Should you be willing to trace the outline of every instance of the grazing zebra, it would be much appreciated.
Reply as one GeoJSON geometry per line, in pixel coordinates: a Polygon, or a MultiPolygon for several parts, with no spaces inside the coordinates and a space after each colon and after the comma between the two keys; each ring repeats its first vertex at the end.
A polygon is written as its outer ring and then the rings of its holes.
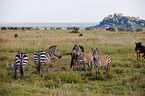
{"type": "Polygon", "coordinates": [[[100,67],[102,66],[106,67],[106,72],[108,75],[109,70],[109,66],[111,61],[111,57],[107,55],[103,55],[101,56],[97,55],[97,47],[96,50],[95,49],[94,51],[92,47],[93,58],[93,62],[96,70],[96,78],[98,78],[97,74],[98,76],[99,74],[99,81],[100,79],[100,67]],[[97,73],[97,69],[98,67],[98,71],[97,73]]]}
{"type": "Polygon", "coordinates": [[[41,75],[42,77],[43,75],[43,68],[44,70],[43,66],[46,65],[46,72],[48,72],[48,70],[49,64],[51,59],[50,59],[53,55],[59,58],[59,60],[62,56],[61,57],[60,53],[57,48],[57,45],[52,45],[54,46],[50,46],[47,50],[46,48],[45,52],[41,51],[36,51],[34,54],[34,62],[37,70],[37,74],[41,75]],[[42,69],[42,73],[41,71],[42,69]]]}
{"type": "MultiPolygon", "coordinates": [[[[75,46],[76,48],[77,44],[75,44],[71,53],[71,58],[70,69],[72,69],[74,65],[76,65],[77,60],[75,50],[75,46]]],[[[80,48],[83,53],[84,51],[84,50],[83,46],[79,45],[80,48]]],[[[77,65],[77,70],[78,68],[78,63],[77,65]]]]}
{"type": "Polygon", "coordinates": [[[83,52],[81,51],[79,46],[76,46],[75,49],[77,61],[79,63],[80,71],[81,73],[81,64],[85,65],[84,66],[84,70],[86,74],[85,64],[87,64],[90,69],[90,76],[92,72],[91,68],[92,70],[92,63],[93,57],[91,52],[83,52]]]}
{"type": "Polygon", "coordinates": [[[26,53],[21,52],[17,54],[14,61],[14,66],[13,64],[11,65],[15,68],[13,68],[14,77],[16,80],[17,74],[20,70],[20,72],[21,78],[20,76],[21,80],[24,76],[24,73],[25,67],[28,63],[28,57],[26,53]]]}

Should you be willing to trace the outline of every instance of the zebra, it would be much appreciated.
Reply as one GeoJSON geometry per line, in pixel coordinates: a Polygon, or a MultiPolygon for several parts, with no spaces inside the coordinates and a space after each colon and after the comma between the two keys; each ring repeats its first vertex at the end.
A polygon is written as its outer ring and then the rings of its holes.
{"type": "Polygon", "coordinates": [[[81,51],[79,46],[76,46],[75,49],[77,60],[78,64],[79,62],[80,71],[81,73],[81,64],[85,65],[84,66],[84,70],[86,74],[85,64],[87,64],[90,69],[90,76],[92,73],[92,69],[91,71],[92,67],[92,63],[93,57],[91,52],[83,52],[81,51]]]}
{"type": "Polygon", "coordinates": [[[49,58],[44,51],[39,51],[41,50],[37,51],[34,53],[34,63],[36,67],[37,71],[37,73],[38,75],[43,77],[43,67],[48,61],[49,63],[49,58]]]}
{"type": "MultiPolygon", "coordinates": [[[[70,69],[72,69],[74,65],[76,65],[77,60],[75,50],[75,46],[76,48],[77,44],[75,44],[72,50],[71,54],[71,58],[70,69]]],[[[82,52],[84,52],[84,50],[83,46],[79,45],[79,47],[80,47],[82,52]]],[[[77,70],[78,68],[78,63],[77,65],[77,70]]],[[[74,70],[74,69],[73,68],[73,70],[74,70]]]]}
{"type": "Polygon", "coordinates": [[[101,56],[97,55],[97,47],[95,50],[92,48],[93,59],[93,63],[95,67],[96,71],[96,79],[97,77],[100,81],[100,67],[102,66],[106,67],[106,72],[108,75],[109,71],[109,68],[111,60],[111,57],[107,55],[103,55],[101,56]],[[97,69],[98,67],[98,71],[97,73],[97,69]],[[99,75],[99,79],[98,76],[97,75],[99,75]]]}
{"type": "Polygon", "coordinates": [[[14,61],[14,66],[12,63],[13,69],[14,77],[16,80],[17,74],[20,70],[20,76],[21,74],[20,78],[22,79],[24,77],[24,73],[25,67],[28,63],[28,57],[26,53],[20,52],[21,53],[17,53],[14,61]]]}
{"type": "Polygon", "coordinates": [[[34,54],[34,63],[36,67],[37,71],[37,75],[38,73],[42,78],[43,76],[43,70],[44,68],[42,67],[46,65],[46,72],[48,72],[48,69],[50,61],[52,56],[54,55],[60,59],[62,56],[61,57],[60,53],[57,48],[57,45],[53,45],[55,46],[50,46],[49,48],[44,51],[36,51],[34,54]]]}

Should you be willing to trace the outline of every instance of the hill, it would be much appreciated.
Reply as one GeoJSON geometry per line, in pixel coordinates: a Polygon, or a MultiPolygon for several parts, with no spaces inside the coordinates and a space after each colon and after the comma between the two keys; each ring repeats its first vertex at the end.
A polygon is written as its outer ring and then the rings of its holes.
{"type": "Polygon", "coordinates": [[[127,27],[130,28],[145,28],[145,20],[138,18],[140,17],[135,17],[123,16],[123,14],[116,14],[116,13],[112,15],[109,15],[103,19],[102,23],[101,21],[99,25],[93,26],[94,28],[99,29],[106,29],[108,27],[125,28],[127,27]]]}

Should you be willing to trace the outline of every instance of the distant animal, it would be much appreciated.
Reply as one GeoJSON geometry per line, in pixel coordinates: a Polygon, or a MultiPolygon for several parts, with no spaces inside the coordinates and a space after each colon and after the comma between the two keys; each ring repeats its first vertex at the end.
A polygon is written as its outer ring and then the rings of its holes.
{"type": "Polygon", "coordinates": [[[18,34],[14,34],[16,39],[17,37],[18,39],[18,34]]]}
{"type": "Polygon", "coordinates": [[[43,70],[44,68],[42,67],[46,65],[46,72],[48,72],[48,69],[51,58],[53,55],[59,58],[60,59],[62,57],[60,53],[57,48],[57,45],[52,45],[54,46],[50,46],[47,50],[46,48],[45,52],[41,51],[36,51],[34,54],[34,62],[37,70],[37,74],[39,74],[42,78],[43,76],[43,70]]]}
{"type": "Polygon", "coordinates": [[[106,31],[110,30],[108,31],[114,31],[115,33],[115,28],[111,27],[110,28],[106,28],[106,31]]]}
{"type": "Polygon", "coordinates": [[[81,73],[81,64],[85,65],[84,66],[84,70],[86,74],[85,64],[86,65],[87,64],[90,69],[90,76],[92,72],[91,73],[92,63],[93,57],[91,52],[82,52],[79,46],[76,46],[75,49],[77,61],[79,63],[80,71],[81,73]]]}
{"type": "Polygon", "coordinates": [[[1,30],[8,30],[8,27],[2,27],[1,30]]]}
{"type": "Polygon", "coordinates": [[[100,81],[100,67],[102,66],[106,67],[106,72],[108,75],[109,71],[109,68],[111,60],[111,57],[107,55],[103,55],[101,56],[97,55],[97,47],[95,50],[92,48],[93,59],[93,63],[95,67],[96,71],[96,79],[97,77],[100,81]],[[98,67],[98,71],[97,73],[97,69],[98,67]],[[99,78],[98,76],[99,74],[99,78]]]}
{"type": "Polygon", "coordinates": [[[73,30],[72,32],[77,33],[78,33],[79,27],[75,27],[74,25],[73,30]]]}
{"type": "MultiPolygon", "coordinates": [[[[77,60],[76,56],[75,47],[78,45],[76,44],[75,44],[72,50],[71,54],[71,58],[70,69],[72,69],[74,65],[76,65],[77,60]]],[[[82,52],[84,52],[84,47],[80,45],[79,46],[82,52]]],[[[77,65],[77,70],[78,68],[78,63],[77,65]]]]}
{"type": "Polygon", "coordinates": [[[84,35],[83,34],[79,34],[80,37],[84,35]]]}
{"type": "Polygon", "coordinates": [[[24,77],[24,73],[25,67],[28,63],[28,57],[26,53],[21,52],[17,54],[14,61],[14,66],[12,63],[13,69],[14,77],[16,80],[17,74],[19,71],[21,76],[20,78],[22,79],[24,77]]]}
{"type": "Polygon", "coordinates": [[[145,45],[142,45],[142,42],[136,42],[138,43],[135,42],[136,45],[135,50],[137,53],[137,61],[139,57],[140,60],[140,53],[144,53],[142,57],[144,57],[145,60],[145,45]]]}
{"type": "Polygon", "coordinates": [[[137,28],[135,29],[137,32],[142,31],[144,30],[141,28],[137,28]]]}

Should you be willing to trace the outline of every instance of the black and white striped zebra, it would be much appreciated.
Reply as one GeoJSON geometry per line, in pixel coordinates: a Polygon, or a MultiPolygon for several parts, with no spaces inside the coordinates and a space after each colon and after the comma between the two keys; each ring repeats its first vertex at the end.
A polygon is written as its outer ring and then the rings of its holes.
{"type": "Polygon", "coordinates": [[[24,77],[24,73],[25,67],[28,63],[28,57],[26,53],[21,52],[17,54],[14,61],[14,66],[13,64],[11,65],[15,68],[13,68],[14,77],[16,80],[17,74],[19,71],[21,76],[20,78],[22,79],[24,77]]]}
{"type": "Polygon", "coordinates": [[[96,78],[98,78],[97,74],[98,76],[99,74],[99,80],[100,78],[100,67],[102,66],[106,67],[106,71],[107,75],[109,72],[109,68],[111,61],[111,57],[108,55],[100,55],[102,56],[97,55],[97,48],[94,50],[92,47],[93,59],[93,63],[95,67],[96,71],[96,78]],[[98,71],[97,73],[97,69],[98,67],[98,71]]]}
{"type": "Polygon", "coordinates": [[[34,54],[34,63],[36,67],[37,71],[37,74],[41,75],[42,77],[43,75],[43,68],[44,70],[43,66],[48,63],[50,59],[46,54],[44,51],[36,51],[34,54]]]}
{"type": "Polygon", "coordinates": [[[37,70],[37,74],[41,75],[42,77],[43,75],[43,70],[44,68],[42,67],[46,65],[46,72],[48,72],[49,62],[50,64],[51,58],[53,55],[59,58],[59,60],[62,56],[61,57],[60,53],[57,48],[57,45],[53,45],[55,46],[50,46],[49,48],[44,51],[46,52],[40,51],[36,51],[34,54],[34,62],[37,70]]]}
{"type": "Polygon", "coordinates": [[[90,69],[90,76],[92,72],[91,67],[92,69],[92,63],[93,57],[91,52],[83,52],[81,51],[79,46],[76,46],[75,51],[76,53],[77,61],[79,64],[80,70],[81,72],[81,64],[85,65],[84,66],[84,70],[86,73],[85,64],[87,64],[90,69]]]}
{"type": "MultiPolygon", "coordinates": [[[[76,65],[77,60],[76,56],[75,47],[78,45],[76,44],[75,44],[72,50],[71,54],[71,58],[70,69],[72,69],[74,65],[76,65]]],[[[83,46],[79,45],[80,48],[83,53],[84,51],[84,50],[83,46]]],[[[78,68],[78,62],[77,64],[77,70],[78,68]]],[[[73,68],[73,70],[74,70],[74,69],[73,68]]]]}

